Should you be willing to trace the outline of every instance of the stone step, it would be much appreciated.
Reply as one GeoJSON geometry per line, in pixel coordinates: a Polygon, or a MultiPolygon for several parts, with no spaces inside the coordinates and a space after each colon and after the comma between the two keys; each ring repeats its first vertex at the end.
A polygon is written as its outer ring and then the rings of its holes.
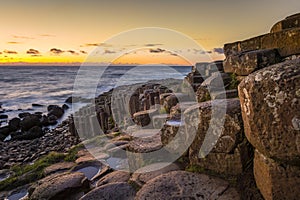
{"type": "Polygon", "coordinates": [[[210,95],[213,100],[218,99],[224,99],[237,98],[238,96],[238,90],[236,89],[232,89],[234,90],[228,90],[220,92],[213,93],[210,95]]]}
{"type": "Polygon", "coordinates": [[[283,20],[278,22],[272,27],[270,32],[273,33],[282,31],[288,29],[295,28],[299,28],[300,26],[300,13],[290,16],[287,17],[283,20]]]}
{"type": "Polygon", "coordinates": [[[208,87],[212,90],[224,89],[231,81],[231,79],[229,75],[225,73],[214,72],[213,74],[202,83],[202,86],[207,87],[208,87]]]}
{"type": "Polygon", "coordinates": [[[134,137],[143,138],[151,137],[157,135],[160,131],[160,129],[139,129],[141,130],[137,130],[131,133],[130,135],[134,137]]]}
{"type": "Polygon", "coordinates": [[[167,113],[169,113],[171,108],[177,104],[178,103],[191,101],[191,99],[189,95],[188,94],[180,93],[173,93],[166,98],[165,99],[163,103],[163,105],[167,113]]]}
{"type": "Polygon", "coordinates": [[[138,125],[143,127],[151,125],[151,120],[152,116],[156,115],[158,114],[158,110],[154,109],[150,109],[152,110],[147,110],[138,112],[133,114],[133,118],[135,123],[138,125]]]}
{"type": "Polygon", "coordinates": [[[167,120],[169,119],[169,115],[167,114],[159,114],[161,115],[156,115],[152,117],[153,128],[154,127],[156,129],[161,129],[167,120]]]}
{"type": "Polygon", "coordinates": [[[227,57],[231,55],[236,55],[245,52],[257,50],[268,49],[278,49],[278,51],[281,57],[288,57],[288,56],[300,54],[300,28],[292,28],[294,29],[289,29],[278,32],[266,34],[256,37],[242,41],[226,44],[224,46],[224,52],[226,56],[227,57]]]}
{"type": "Polygon", "coordinates": [[[191,106],[195,105],[198,102],[190,101],[188,102],[182,102],[175,105],[177,106],[173,106],[170,111],[170,119],[175,120],[180,120],[181,118],[181,113],[182,113],[188,108],[191,106]]]}
{"type": "Polygon", "coordinates": [[[277,63],[281,61],[281,57],[276,49],[269,49],[265,50],[257,50],[239,54],[235,55],[230,55],[225,59],[223,64],[224,66],[224,71],[227,73],[234,73],[240,76],[245,76],[257,70],[277,63]]]}

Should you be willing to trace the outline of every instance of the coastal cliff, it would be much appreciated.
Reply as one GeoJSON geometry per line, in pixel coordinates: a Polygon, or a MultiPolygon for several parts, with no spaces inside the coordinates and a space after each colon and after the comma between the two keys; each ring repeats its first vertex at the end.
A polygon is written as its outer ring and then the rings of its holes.
{"type": "MultiPolygon", "coordinates": [[[[0,159],[1,169],[0,194],[4,197],[27,192],[26,199],[192,199],[297,199],[300,195],[298,190],[300,182],[300,52],[300,14],[295,14],[275,24],[269,33],[253,38],[224,45],[225,60],[208,63],[197,63],[183,81],[172,79],[119,87],[100,95],[89,104],[82,108],[54,130],[36,135],[32,128],[40,126],[32,122],[36,115],[30,115],[15,121],[16,126],[24,132],[21,138],[15,137],[9,142],[2,142],[0,159]]],[[[50,107],[47,124],[51,116],[59,117],[64,108],[50,107]]],[[[12,121],[8,127],[10,133],[13,126],[12,121]]],[[[67,99],[71,103],[76,99],[67,99]]]]}

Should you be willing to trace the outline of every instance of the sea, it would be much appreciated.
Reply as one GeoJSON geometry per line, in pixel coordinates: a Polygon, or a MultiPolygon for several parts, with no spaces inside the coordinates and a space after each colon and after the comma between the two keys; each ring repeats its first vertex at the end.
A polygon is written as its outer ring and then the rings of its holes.
{"type": "MultiPolygon", "coordinates": [[[[168,78],[183,79],[191,70],[191,66],[167,66],[150,65],[148,66],[111,66],[107,67],[96,66],[90,67],[92,66],[0,66],[0,115],[7,115],[9,116],[8,120],[14,117],[17,117],[19,113],[26,112],[32,113],[37,112],[47,113],[47,105],[58,105],[62,106],[67,98],[71,96],[79,96],[74,89],[74,84],[78,82],[78,77],[83,74],[87,74],[87,79],[89,82],[89,78],[93,82],[97,81],[95,92],[89,97],[94,97],[119,85],[128,85],[136,83],[145,83],[150,80],[159,80],[168,78]],[[39,104],[42,106],[36,107],[31,104],[39,104]]],[[[69,109],[65,114],[64,118],[71,114],[74,110],[69,109]]],[[[80,101],[76,107],[84,106],[86,103],[80,101]]],[[[0,126],[4,126],[7,122],[2,120],[0,126]]]]}

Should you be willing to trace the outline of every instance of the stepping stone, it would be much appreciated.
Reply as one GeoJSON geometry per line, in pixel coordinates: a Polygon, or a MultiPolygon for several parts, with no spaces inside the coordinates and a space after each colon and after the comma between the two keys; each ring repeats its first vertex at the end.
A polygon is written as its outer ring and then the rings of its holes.
{"type": "Polygon", "coordinates": [[[48,176],[43,179],[39,180],[36,184],[34,184],[30,190],[31,192],[33,189],[33,192],[29,194],[29,198],[33,200],[48,199],[67,199],[65,198],[71,199],[77,197],[76,198],[89,188],[89,184],[88,180],[83,173],[77,172],[72,173],[55,174],[48,176]]]}
{"type": "Polygon", "coordinates": [[[140,200],[161,199],[167,200],[176,199],[227,199],[236,200],[240,199],[238,192],[234,189],[229,187],[229,183],[221,179],[202,174],[198,174],[189,172],[181,171],[174,171],[162,175],[155,178],[146,183],[138,192],[135,198],[140,200]]]}
{"type": "Polygon", "coordinates": [[[108,174],[99,180],[96,185],[97,187],[107,184],[119,182],[128,182],[128,181],[130,178],[130,174],[128,172],[122,171],[116,171],[112,172],[108,174]]]}
{"type": "Polygon", "coordinates": [[[169,115],[167,114],[159,114],[161,115],[156,115],[152,117],[153,127],[156,129],[161,129],[169,117],[169,115]]]}
{"type": "Polygon", "coordinates": [[[52,173],[63,172],[68,170],[75,166],[75,163],[71,162],[59,162],[61,163],[57,163],[50,166],[44,169],[44,173],[46,176],[52,174],[52,173]]]}
{"type": "Polygon", "coordinates": [[[169,172],[174,171],[180,170],[180,168],[177,164],[171,163],[156,163],[154,164],[148,165],[139,169],[132,174],[130,181],[135,183],[136,184],[140,187],[141,187],[149,181],[154,178],[163,174],[165,174],[169,172]]]}
{"type": "Polygon", "coordinates": [[[82,200],[100,200],[98,199],[105,200],[134,200],[134,199],[136,192],[135,190],[130,184],[122,182],[117,182],[119,183],[114,183],[108,184],[98,187],[93,190],[89,192],[81,198],[79,199],[82,200]]]}

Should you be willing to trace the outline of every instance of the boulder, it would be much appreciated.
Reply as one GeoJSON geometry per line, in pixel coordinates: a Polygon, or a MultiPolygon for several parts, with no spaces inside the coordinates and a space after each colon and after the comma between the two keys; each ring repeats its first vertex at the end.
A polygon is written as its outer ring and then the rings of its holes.
{"type": "Polygon", "coordinates": [[[1,116],[0,114],[0,119],[8,119],[8,115],[6,115],[2,114],[1,116]]]}
{"type": "Polygon", "coordinates": [[[98,199],[105,200],[121,200],[119,199],[126,200],[134,200],[134,199],[136,192],[135,190],[130,184],[122,182],[116,182],[118,183],[113,183],[104,185],[96,188],[92,190],[82,197],[80,200],[100,200],[98,199]]]}
{"type": "Polygon", "coordinates": [[[247,52],[235,55],[231,55],[227,57],[224,61],[224,71],[227,73],[234,73],[240,76],[243,76],[248,75],[253,72],[270,65],[275,64],[281,61],[281,59],[277,50],[278,49],[268,49],[264,50],[259,50],[247,52]]]}
{"type": "Polygon", "coordinates": [[[20,113],[18,114],[19,118],[24,118],[31,115],[29,112],[22,112],[24,113],[20,113]]]}
{"type": "Polygon", "coordinates": [[[299,114],[300,106],[299,100],[300,96],[300,79],[299,75],[300,71],[300,59],[288,61],[265,68],[250,75],[241,82],[239,86],[239,93],[241,104],[245,132],[246,136],[252,145],[260,151],[263,154],[278,161],[286,162],[291,164],[300,165],[300,142],[299,144],[300,116],[299,114]]]}
{"type": "Polygon", "coordinates": [[[4,136],[1,137],[6,137],[10,134],[11,130],[9,126],[3,126],[5,127],[0,127],[0,134],[4,136]]]}
{"type": "Polygon", "coordinates": [[[31,189],[31,191],[29,194],[29,198],[33,200],[48,199],[72,199],[72,196],[76,194],[81,193],[89,188],[89,184],[87,179],[84,175],[84,174],[79,172],[75,172],[73,173],[55,174],[47,177],[38,181],[31,189]]]}
{"type": "Polygon", "coordinates": [[[8,124],[12,132],[13,131],[18,131],[16,130],[20,129],[20,124],[21,120],[18,118],[14,118],[10,120],[8,124]]]}
{"type": "Polygon", "coordinates": [[[55,116],[58,118],[62,117],[62,116],[64,113],[64,109],[56,105],[49,105],[48,108],[48,116],[54,115],[55,116]]]}
{"type": "Polygon", "coordinates": [[[44,134],[44,133],[41,127],[37,126],[32,127],[29,131],[28,129],[28,131],[21,134],[17,134],[12,136],[13,139],[18,140],[30,140],[38,138],[43,136],[44,134]]]}
{"type": "Polygon", "coordinates": [[[278,163],[271,159],[263,155],[259,152],[255,150],[254,167],[254,174],[257,186],[263,196],[265,200],[282,199],[297,199],[300,195],[299,187],[300,183],[300,167],[292,166],[278,163]]]}
{"type": "Polygon", "coordinates": [[[138,192],[135,199],[141,200],[148,199],[163,199],[167,200],[176,199],[217,199],[221,198],[226,199],[240,199],[239,195],[235,189],[229,187],[229,183],[223,180],[206,175],[182,171],[174,171],[166,174],[161,175],[147,182],[138,192]],[[226,192],[228,190],[231,192],[226,192]]]}
{"type": "Polygon", "coordinates": [[[43,107],[43,105],[34,103],[33,102],[32,107],[43,107]]]}
{"type": "Polygon", "coordinates": [[[33,127],[36,126],[40,126],[41,122],[40,124],[40,120],[37,116],[33,115],[28,115],[30,116],[27,116],[21,120],[23,121],[20,122],[20,124],[22,131],[27,131],[33,127]]]}

